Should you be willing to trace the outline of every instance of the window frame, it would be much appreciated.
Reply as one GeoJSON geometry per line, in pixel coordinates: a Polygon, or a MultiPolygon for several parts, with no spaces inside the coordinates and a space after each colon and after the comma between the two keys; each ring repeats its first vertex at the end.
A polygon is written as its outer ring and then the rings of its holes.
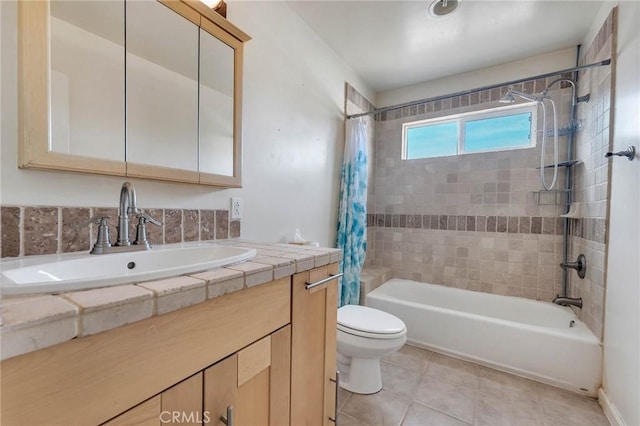
{"type": "Polygon", "coordinates": [[[401,160],[416,160],[434,158],[450,157],[469,154],[478,154],[483,153],[535,148],[537,141],[537,118],[538,108],[536,102],[527,102],[511,105],[462,113],[449,115],[404,123],[402,125],[402,147],[401,160]],[[529,144],[510,147],[502,147],[490,149],[469,151],[465,150],[465,124],[470,121],[510,116],[525,113],[531,113],[529,144]],[[407,138],[409,129],[449,123],[457,122],[457,153],[450,155],[443,155],[413,158],[407,158],[408,143],[407,138]]]}

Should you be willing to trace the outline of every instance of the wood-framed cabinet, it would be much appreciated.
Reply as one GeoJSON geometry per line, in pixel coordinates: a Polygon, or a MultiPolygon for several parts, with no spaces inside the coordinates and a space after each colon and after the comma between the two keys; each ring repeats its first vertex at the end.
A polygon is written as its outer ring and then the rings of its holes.
{"type": "Polygon", "coordinates": [[[186,426],[202,425],[205,420],[202,416],[203,386],[203,373],[201,372],[175,385],[161,393],[105,423],[104,426],[157,426],[163,423],[179,423],[186,426]]]}
{"type": "Polygon", "coordinates": [[[291,369],[292,373],[291,388],[291,425],[331,425],[337,414],[336,405],[337,385],[336,381],[337,289],[337,278],[329,281],[324,284],[307,289],[306,287],[338,273],[338,264],[331,264],[293,275],[292,283],[292,350],[291,369]]]}
{"type": "Polygon", "coordinates": [[[204,371],[204,412],[215,423],[216,419],[234,417],[233,424],[239,426],[263,425],[270,426],[289,425],[290,340],[291,342],[290,325],[283,328],[220,362],[204,371]]]}
{"type": "Polygon", "coordinates": [[[227,187],[241,187],[242,151],[242,90],[243,44],[251,39],[248,35],[198,0],[167,0],[147,1],[125,0],[74,2],[62,0],[18,0],[18,118],[19,124],[18,167],[120,176],[227,187]]]}
{"type": "Polygon", "coordinates": [[[336,355],[337,279],[329,279],[313,287],[309,286],[338,273],[338,264],[330,264],[212,299],[199,304],[2,361],[2,401],[0,413],[3,423],[9,425],[64,424],[159,426],[163,424],[225,425],[221,418],[233,417],[232,426],[248,426],[329,425],[336,416],[336,355]]]}
{"type": "Polygon", "coordinates": [[[258,425],[271,426],[289,426],[289,398],[291,326],[287,325],[241,350],[140,404],[128,410],[103,424],[105,426],[158,426],[169,423],[192,426],[205,425],[252,426],[258,425]]]}

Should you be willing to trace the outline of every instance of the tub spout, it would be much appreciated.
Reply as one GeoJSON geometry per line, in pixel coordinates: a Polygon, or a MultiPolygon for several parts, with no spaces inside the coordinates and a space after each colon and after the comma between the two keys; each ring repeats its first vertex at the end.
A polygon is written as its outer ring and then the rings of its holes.
{"type": "Polygon", "coordinates": [[[574,298],[557,296],[553,301],[553,303],[565,306],[571,305],[575,306],[579,308],[582,308],[583,304],[582,298],[574,298]]]}

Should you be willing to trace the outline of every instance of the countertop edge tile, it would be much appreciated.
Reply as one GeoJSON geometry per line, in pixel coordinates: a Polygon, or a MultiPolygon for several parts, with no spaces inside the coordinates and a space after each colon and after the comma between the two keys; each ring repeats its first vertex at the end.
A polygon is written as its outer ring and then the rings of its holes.
{"type": "Polygon", "coordinates": [[[138,283],[136,285],[138,286],[154,292],[155,295],[159,297],[183,292],[206,286],[206,281],[204,280],[189,276],[184,275],[182,276],[174,277],[151,281],[138,283]]]}
{"type": "Polygon", "coordinates": [[[194,278],[204,280],[207,286],[208,285],[232,279],[244,277],[244,273],[240,271],[229,269],[225,267],[221,267],[198,273],[194,274],[187,274],[194,278]]]}
{"type": "Polygon", "coordinates": [[[11,297],[5,298],[0,302],[3,323],[0,327],[4,343],[9,343],[10,347],[3,349],[2,356],[12,357],[64,342],[76,337],[82,337],[113,329],[151,317],[201,303],[207,300],[266,283],[337,261],[343,256],[340,249],[240,240],[227,240],[220,245],[234,245],[256,249],[257,256],[244,262],[199,272],[161,279],[66,293],[11,297]],[[52,314],[44,314],[35,307],[44,301],[58,307],[52,314]],[[8,320],[6,313],[20,305],[24,311],[23,318],[13,321],[10,314],[8,320]],[[50,328],[63,327],[62,336],[43,336],[50,328]],[[38,314],[31,318],[32,311],[38,314]],[[27,338],[36,340],[29,343],[27,338]]]}
{"type": "Polygon", "coordinates": [[[143,288],[134,284],[126,284],[126,285],[107,287],[90,290],[80,291],[69,293],[63,293],[61,296],[81,307],[83,314],[102,310],[121,305],[128,304],[147,299],[151,299],[155,296],[153,291],[143,288]],[[122,294],[123,291],[129,294],[122,294]]]}
{"type": "Polygon", "coordinates": [[[2,329],[2,349],[0,355],[0,360],[4,360],[63,343],[79,336],[80,323],[79,316],[61,318],[31,327],[26,327],[16,330],[12,330],[6,333],[2,329]]]}
{"type": "Polygon", "coordinates": [[[38,296],[32,296],[9,298],[3,298],[1,307],[2,313],[2,324],[1,328],[4,333],[23,329],[67,318],[77,317],[80,312],[80,307],[62,297],[55,295],[42,295],[38,296]],[[48,308],[49,312],[45,312],[48,308]]]}

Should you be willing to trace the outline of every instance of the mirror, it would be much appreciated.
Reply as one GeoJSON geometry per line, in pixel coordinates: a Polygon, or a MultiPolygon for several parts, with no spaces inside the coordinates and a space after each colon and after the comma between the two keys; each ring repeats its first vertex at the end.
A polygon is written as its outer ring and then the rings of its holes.
{"type": "Polygon", "coordinates": [[[55,0],[51,2],[50,35],[50,100],[51,104],[49,142],[49,149],[55,152],[107,159],[124,161],[124,1],[102,2],[84,1],[74,2],[55,0]]]}
{"type": "Polygon", "coordinates": [[[200,183],[237,187],[241,186],[241,126],[242,104],[241,99],[242,87],[241,83],[243,47],[242,42],[208,21],[202,19],[200,33],[200,85],[199,108],[199,159],[200,183]]]}
{"type": "Polygon", "coordinates": [[[199,133],[199,171],[228,176],[233,176],[234,172],[234,49],[201,28],[200,33],[200,62],[199,133]]]}
{"type": "Polygon", "coordinates": [[[144,178],[230,187],[241,187],[241,121],[242,45],[251,38],[200,2],[188,0],[47,0],[18,2],[19,134],[19,167],[60,170],[144,178]]]}
{"type": "Polygon", "coordinates": [[[126,160],[131,163],[187,170],[198,172],[198,26],[157,1],[127,1],[126,6],[127,21],[126,28],[127,34],[126,75],[127,121],[126,160]]]}

